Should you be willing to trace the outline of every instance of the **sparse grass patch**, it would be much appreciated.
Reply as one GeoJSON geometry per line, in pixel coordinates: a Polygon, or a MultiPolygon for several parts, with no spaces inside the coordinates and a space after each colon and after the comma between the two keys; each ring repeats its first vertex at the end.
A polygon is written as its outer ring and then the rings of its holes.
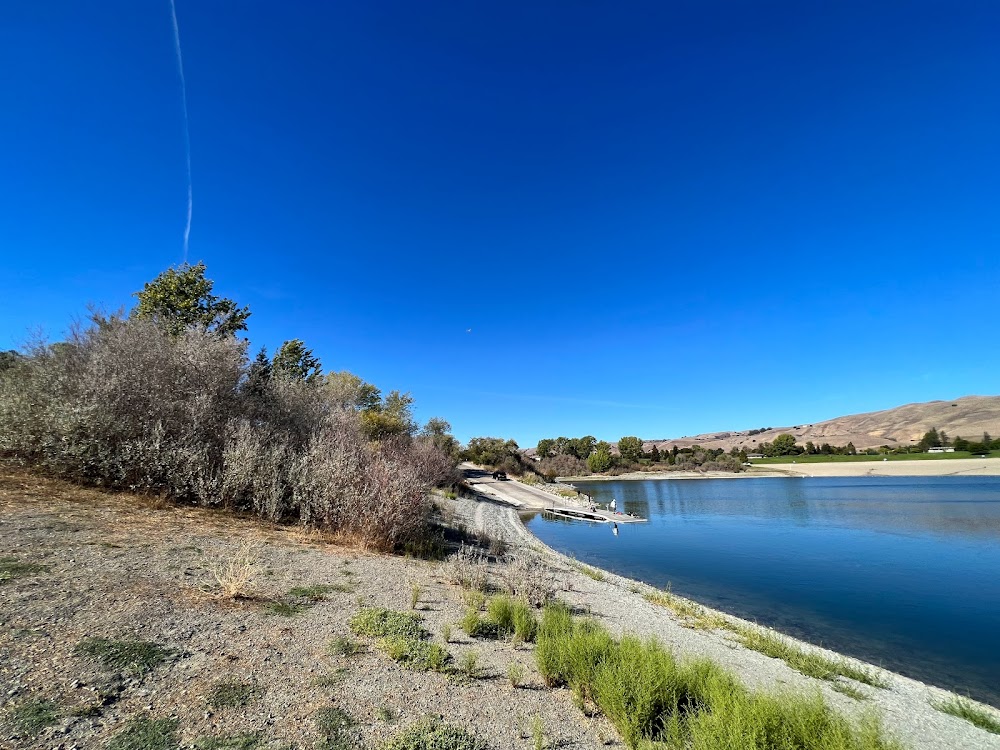
{"type": "Polygon", "coordinates": [[[680,619],[685,627],[707,630],[720,629],[733,629],[728,620],[716,614],[712,613],[695,603],[677,596],[668,590],[648,593],[643,595],[647,601],[670,610],[680,619]]]}
{"type": "Polygon", "coordinates": [[[257,733],[217,736],[204,736],[196,739],[194,745],[197,750],[253,750],[261,744],[263,737],[257,733]]]}
{"type": "Polygon", "coordinates": [[[463,590],[461,600],[469,607],[479,611],[485,609],[487,601],[486,595],[480,591],[476,590],[463,590]]]}
{"type": "Polygon", "coordinates": [[[222,680],[214,684],[210,689],[206,698],[209,705],[215,709],[241,707],[246,705],[254,698],[263,692],[263,688],[254,682],[244,682],[236,680],[222,680]]]}
{"type": "Polygon", "coordinates": [[[175,657],[176,651],[153,642],[134,640],[115,640],[97,637],[83,639],[74,649],[75,653],[93,658],[107,669],[138,675],[146,674],[164,662],[175,657]]]}
{"type": "Polygon", "coordinates": [[[377,716],[379,720],[385,723],[395,723],[398,717],[394,711],[390,707],[382,706],[377,711],[377,716]]]}
{"type": "Polygon", "coordinates": [[[835,691],[859,701],[868,699],[868,697],[863,691],[847,683],[836,681],[831,684],[831,688],[835,691]]]}
{"type": "Polygon", "coordinates": [[[434,717],[425,717],[399,734],[385,745],[383,750],[490,750],[485,741],[461,728],[450,725],[434,717]]]}
{"type": "Polygon", "coordinates": [[[179,719],[166,718],[162,719],[153,719],[148,716],[141,716],[130,721],[123,731],[116,735],[106,746],[106,750],[176,750],[179,746],[177,731],[179,724],[179,719]]]}
{"type": "Polygon", "coordinates": [[[438,644],[431,643],[426,640],[431,634],[421,625],[420,617],[413,613],[374,608],[363,609],[353,616],[349,624],[352,632],[377,638],[377,646],[393,659],[412,669],[420,671],[443,671],[451,658],[450,654],[438,644]]]}
{"type": "Polygon", "coordinates": [[[394,660],[415,671],[444,671],[451,658],[450,654],[438,644],[426,641],[402,637],[390,637],[377,640],[378,646],[394,660]]]}
{"type": "Polygon", "coordinates": [[[336,656],[343,656],[348,657],[357,654],[361,648],[360,644],[349,638],[341,636],[331,640],[327,648],[329,654],[336,656]]]}
{"type": "Polygon", "coordinates": [[[461,658],[458,665],[458,671],[468,679],[474,679],[479,676],[480,670],[478,665],[479,655],[476,651],[467,651],[461,658]]]}
{"type": "Polygon", "coordinates": [[[995,714],[967,699],[958,696],[948,700],[932,702],[931,705],[937,710],[965,720],[982,729],[995,734],[1000,734],[1000,720],[995,714]]]}
{"type": "Polygon", "coordinates": [[[317,602],[324,601],[327,594],[335,592],[346,593],[350,593],[354,591],[352,586],[341,584],[317,584],[315,585],[294,587],[288,591],[289,596],[298,598],[307,599],[312,602],[317,602]]]}
{"type": "Polygon", "coordinates": [[[819,679],[832,681],[841,676],[878,688],[888,688],[888,682],[880,676],[865,668],[853,666],[843,659],[831,659],[817,653],[805,650],[775,633],[757,628],[745,627],[736,630],[740,641],[746,647],[770,657],[782,659],[787,665],[805,675],[819,679]]]}
{"type": "Polygon", "coordinates": [[[347,675],[348,670],[345,668],[340,668],[332,672],[316,676],[312,679],[311,684],[317,687],[334,687],[338,685],[344,680],[347,675]]]}
{"type": "Polygon", "coordinates": [[[299,615],[306,611],[307,607],[305,605],[280,601],[268,602],[264,609],[267,614],[286,617],[294,617],[299,615]]]}
{"type": "Polygon", "coordinates": [[[452,625],[446,623],[442,628],[442,637],[446,643],[450,643],[452,639],[452,625]]]}
{"type": "Polygon", "coordinates": [[[544,750],[546,744],[545,737],[545,731],[544,724],[540,715],[536,714],[532,719],[531,726],[533,745],[533,750],[544,750]]]}
{"type": "Polygon", "coordinates": [[[605,574],[599,570],[583,564],[574,564],[573,567],[577,570],[593,580],[601,582],[605,580],[605,574]]]}
{"type": "Polygon", "coordinates": [[[33,699],[19,703],[9,710],[9,719],[20,731],[34,735],[43,729],[56,723],[59,718],[59,712],[57,704],[51,700],[41,699],[33,699]]]}
{"type": "Polygon", "coordinates": [[[512,687],[516,688],[522,684],[524,676],[524,668],[518,662],[513,662],[508,666],[507,675],[508,679],[512,687]]]}
{"type": "Polygon", "coordinates": [[[355,724],[353,717],[341,708],[332,706],[319,709],[314,718],[317,731],[322,738],[318,747],[322,750],[345,750],[356,747],[356,743],[350,732],[355,724]]]}
{"type": "Polygon", "coordinates": [[[0,585],[13,580],[48,572],[48,567],[44,565],[33,563],[21,562],[12,557],[0,558],[0,585]]]}

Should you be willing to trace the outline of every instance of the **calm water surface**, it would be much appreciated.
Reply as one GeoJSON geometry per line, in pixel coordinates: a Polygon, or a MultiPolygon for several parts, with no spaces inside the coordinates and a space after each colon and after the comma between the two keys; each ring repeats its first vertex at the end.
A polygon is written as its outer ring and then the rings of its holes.
{"type": "Polygon", "coordinates": [[[550,520],[537,515],[525,523],[545,543],[590,564],[673,591],[711,606],[936,685],[1000,706],[1000,477],[941,477],[933,478],[767,478],[706,480],[665,480],[576,483],[601,503],[616,497],[624,510],[649,519],[649,524],[619,525],[619,536],[613,536],[609,525],[550,520]]]}

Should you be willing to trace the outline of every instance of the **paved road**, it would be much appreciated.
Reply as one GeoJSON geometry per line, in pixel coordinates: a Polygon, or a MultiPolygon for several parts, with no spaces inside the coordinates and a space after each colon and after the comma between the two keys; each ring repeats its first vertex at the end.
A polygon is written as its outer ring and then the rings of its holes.
{"type": "Polygon", "coordinates": [[[564,505],[568,502],[564,499],[545,491],[536,489],[513,480],[496,480],[492,478],[491,473],[468,463],[462,463],[460,468],[466,481],[477,490],[491,497],[519,508],[534,509],[564,505]]]}

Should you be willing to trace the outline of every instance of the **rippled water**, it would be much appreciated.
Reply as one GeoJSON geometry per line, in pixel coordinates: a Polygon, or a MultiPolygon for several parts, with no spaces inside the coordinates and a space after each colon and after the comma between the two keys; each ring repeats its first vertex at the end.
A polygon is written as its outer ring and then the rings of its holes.
{"type": "Polygon", "coordinates": [[[935,478],[778,478],[581,482],[576,485],[602,503],[616,497],[624,510],[650,519],[648,524],[620,525],[617,537],[607,525],[551,520],[537,515],[527,521],[528,528],[550,546],[601,568],[662,587],[717,608],[771,626],[795,636],[1000,706],[1000,477],[943,477],[935,478]]]}

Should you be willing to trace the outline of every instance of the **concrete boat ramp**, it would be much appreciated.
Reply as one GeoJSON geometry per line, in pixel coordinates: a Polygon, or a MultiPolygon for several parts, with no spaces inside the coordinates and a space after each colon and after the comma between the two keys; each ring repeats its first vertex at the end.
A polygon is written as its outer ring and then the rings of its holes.
{"type": "Polygon", "coordinates": [[[593,511],[574,507],[545,507],[542,512],[574,520],[580,520],[592,522],[625,524],[626,523],[640,523],[647,522],[647,519],[603,510],[597,510],[593,511]]]}

